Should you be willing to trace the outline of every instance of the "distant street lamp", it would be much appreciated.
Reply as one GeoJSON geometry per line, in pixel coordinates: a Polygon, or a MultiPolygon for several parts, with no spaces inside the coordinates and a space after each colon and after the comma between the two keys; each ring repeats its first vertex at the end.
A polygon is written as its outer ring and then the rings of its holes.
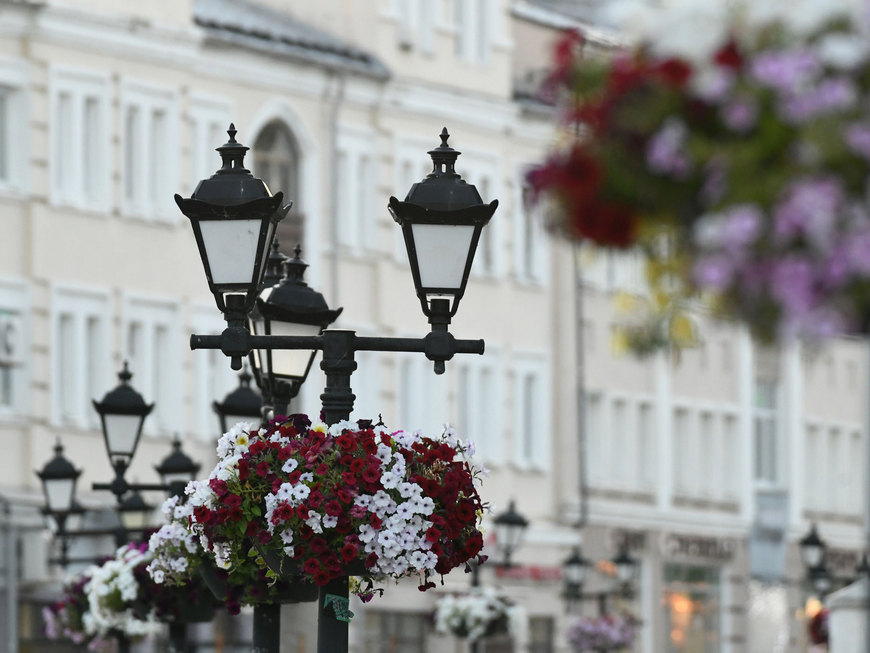
{"type": "Polygon", "coordinates": [[[162,480],[163,485],[167,487],[170,496],[183,497],[186,485],[195,479],[201,465],[195,462],[181,450],[181,441],[176,437],[173,442],[173,451],[155,467],[162,480]]]}
{"type": "Polygon", "coordinates": [[[511,555],[519,548],[528,525],[528,520],[516,511],[515,502],[511,499],[507,510],[496,516],[494,520],[494,525],[496,537],[496,545],[501,555],[501,562],[504,567],[511,567],[511,555]]]}
{"type": "MultiPolygon", "coordinates": [[[[297,245],[292,259],[285,259],[283,263],[284,274],[280,281],[272,287],[263,289],[256,302],[256,311],[252,313],[250,321],[251,333],[255,335],[302,336],[316,336],[337,319],[343,309],[330,309],[321,293],[308,286],[302,278],[308,265],[300,258],[301,248],[297,245]]],[[[268,392],[274,413],[286,416],[290,400],[297,395],[308,374],[317,351],[313,345],[310,349],[254,349],[249,357],[261,388],[268,392]]]]}
{"type": "Polygon", "coordinates": [[[244,370],[239,375],[239,386],[226,395],[221,402],[213,401],[213,408],[218,416],[221,434],[226,433],[236,424],[240,422],[246,422],[259,423],[262,419],[263,397],[251,387],[251,374],[244,370]]]}
{"type": "Polygon", "coordinates": [[[55,455],[41,470],[36,472],[37,476],[41,479],[46,500],[47,511],[55,515],[68,515],[73,507],[77,480],[81,473],[81,470],[76,469],[70,461],[63,456],[63,447],[59,439],[54,449],[55,455]]]}
{"type": "Polygon", "coordinates": [[[129,371],[126,360],[122,370],[118,375],[120,384],[104,396],[102,401],[93,400],[94,407],[100,416],[102,430],[110,462],[114,468],[118,477],[123,477],[125,471],[134,455],[140,439],[144,421],[154,408],[154,404],[147,404],[139,393],[129,383],[133,375],[129,371]]]}
{"type": "Polygon", "coordinates": [[[815,523],[812,523],[808,533],[798,542],[806,571],[806,580],[813,591],[821,597],[825,596],[836,587],[842,587],[862,578],[870,575],[870,568],[868,564],[866,552],[862,554],[853,574],[849,576],[838,576],[831,573],[827,565],[827,545],[819,535],[815,523]]]}

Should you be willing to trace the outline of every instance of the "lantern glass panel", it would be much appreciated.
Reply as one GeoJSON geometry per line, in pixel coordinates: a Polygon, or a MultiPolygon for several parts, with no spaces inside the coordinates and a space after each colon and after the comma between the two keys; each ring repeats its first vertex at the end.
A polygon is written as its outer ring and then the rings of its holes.
{"type": "Polygon", "coordinates": [[[495,526],[497,544],[505,556],[509,556],[519,548],[523,536],[524,528],[517,524],[504,524],[496,523],[495,526]]]}
{"type": "Polygon", "coordinates": [[[413,224],[412,228],[420,275],[421,287],[428,288],[460,289],[473,238],[475,227],[462,225],[413,224]]]}
{"type": "Polygon", "coordinates": [[[625,562],[616,565],[617,580],[621,583],[629,583],[634,579],[635,571],[635,563],[631,562],[625,562]]]}
{"type": "Polygon", "coordinates": [[[821,564],[824,553],[823,547],[819,545],[814,545],[805,545],[802,547],[805,564],[809,567],[816,567],[821,564]]]}
{"type": "Polygon", "coordinates": [[[47,479],[44,481],[45,493],[49,511],[56,513],[69,511],[72,507],[75,479],[47,479]]]}
{"type": "Polygon", "coordinates": [[[236,220],[203,220],[199,223],[203,242],[206,251],[213,284],[217,285],[228,284],[243,284],[251,282],[257,263],[256,257],[262,220],[258,219],[240,219],[236,220]]]}
{"type": "Polygon", "coordinates": [[[117,456],[132,457],[135,451],[138,436],[143,418],[141,415],[132,415],[110,414],[106,413],[103,416],[109,455],[113,457],[117,456]]]}
{"type": "MultiPolygon", "coordinates": [[[[312,356],[312,350],[308,349],[283,350],[274,348],[271,352],[272,362],[272,372],[274,376],[281,378],[301,378],[305,376],[312,356]]],[[[320,326],[272,320],[270,324],[271,335],[284,336],[317,336],[320,332],[320,326]]]]}
{"type": "Polygon", "coordinates": [[[143,530],[148,524],[148,517],[151,510],[123,510],[118,512],[120,512],[121,522],[124,528],[128,530],[143,530]]]}
{"type": "Polygon", "coordinates": [[[584,583],[587,569],[587,565],[579,562],[572,562],[564,566],[564,575],[567,582],[574,585],[581,585],[584,583]]]}

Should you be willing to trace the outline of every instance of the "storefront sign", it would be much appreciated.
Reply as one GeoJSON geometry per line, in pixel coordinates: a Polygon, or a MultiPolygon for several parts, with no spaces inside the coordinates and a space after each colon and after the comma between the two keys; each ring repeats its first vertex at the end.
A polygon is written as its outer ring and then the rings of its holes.
{"type": "Polygon", "coordinates": [[[533,565],[519,565],[506,568],[502,567],[496,567],[496,576],[500,578],[516,580],[547,581],[561,581],[562,577],[562,571],[561,567],[533,565]]]}
{"type": "Polygon", "coordinates": [[[692,558],[722,561],[731,560],[737,548],[737,541],[731,538],[718,538],[662,533],[660,541],[661,551],[664,557],[671,558],[678,556],[684,556],[692,558]]]}

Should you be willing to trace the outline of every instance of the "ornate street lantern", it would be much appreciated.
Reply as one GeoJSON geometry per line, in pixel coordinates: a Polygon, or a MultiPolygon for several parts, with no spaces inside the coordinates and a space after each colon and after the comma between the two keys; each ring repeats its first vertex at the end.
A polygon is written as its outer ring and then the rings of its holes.
{"type": "Polygon", "coordinates": [[[627,544],[623,543],[617,555],[613,558],[612,562],[616,570],[616,577],[619,584],[624,587],[628,587],[636,578],[638,566],[638,561],[630,555],[627,544]]]}
{"type": "Polygon", "coordinates": [[[177,437],[173,442],[173,451],[154,468],[161,477],[163,484],[167,486],[171,496],[182,496],[185,488],[189,482],[194,480],[201,466],[195,462],[181,450],[181,442],[177,437]]]}
{"type": "Polygon", "coordinates": [[[568,599],[575,599],[579,597],[590,565],[588,560],[583,557],[579,546],[573,549],[571,554],[563,563],[563,573],[565,594],[568,599]]]}
{"type": "Polygon", "coordinates": [[[231,123],[228,131],[229,141],[217,149],[222,159],[222,166],[211,178],[200,181],[191,197],[187,200],[176,193],[175,200],[184,215],[190,219],[209,286],[222,313],[233,312],[247,313],[252,307],[260,289],[276,225],[290,211],[291,203],[281,207],[284,193],[278,192],[273,196],[264,182],[254,177],[244,166],[244,156],[249,148],[235,141],[236,129],[231,123]]]}
{"type": "Polygon", "coordinates": [[[515,510],[515,502],[511,500],[507,510],[495,517],[494,522],[496,538],[496,544],[502,556],[501,564],[506,567],[511,566],[511,558],[513,554],[519,547],[529,521],[515,510]]]}
{"type": "Polygon", "coordinates": [[[823,563],[826,550],[826,546],[819,536],[815,524],[812,524],[809,533],[799,541],[803,561],[807,568],[812,569],[817,567],[823,563]]]}
{"type": "Polygon", "coordinates": [[[48,512],[53,515],[70,513],[74,507],[76,483],[82,471],[76,469],[70,461],[63,456],[63,448],[59,439],[54,449],[55,455],[44,467],[41,471],[36,472],[37,476],[41,479],[48,512]]]}
{"type": "MultiPolygon", "coordinates": [[[[303,279],[305,270],[308,266],[300,257],[301,249],[298,244],[294,251],[294,258],[283,261],[284,275],[278,284],[264,290],[256,302],[256,314],[251,316],[252,334],[259,335],[315,336],[337,319],[343,308],[330,309],[321,293],[308,286],[303,279]]],[[[280,383],[289,387],[289,399],[293,397],[307,377],[316,353],[316,349],[285,349],[254,350],[251,355],[252,366],[262,386],[265,381],[274,396],[280,383]]]]}
{"type": "Polygon", "coordinates": [[[247,422],[260,423],[263,400],[260,394],[250,387],[252,376],[245,370],[239,375],[239,386],[225,396],[222,402],[213,401],[213,408],[218,416],[222,434],[228,432],[231,427],[240,422],[247,422]]]}
{"type": "Polygon", "coordinates": [[[389,210],[394,219],[402,228],[416,290],[424,315],[440,323],[453,317],[464,292],[481,232],[498,206],[498,200],[484,204],[476,188],[463,180],[454,168],[459,153],[447,144],[449,135],[445,126],[441,133],[441,145],[429,152],[433,162],[433,170],[425,179],[413,185],[403,202],[392,196],[389,201],[389,210]]]}
{"type": "Polygon", "coordinates": [[[129,385],[132,375],[125,360],[123,369],[119,374],[120,385],[105,395],[101,402],[93,401],[94,406],[100,416],[103,433],[109,458],[115,466],[120,462],[124,467],[128,465],[134,454],[140,438],[144,419],[153,411],[154,404],[146,404],[141,395],[129,385]]]}
{"type": "Polygon", "coordinates": [[[148,524],[149,517],[154,507],[147,504],[139,491],[133,491],[121,501],[117,509],[120,516],[122,526],[127,531],[140,531],[145,529],[148,524]]]}

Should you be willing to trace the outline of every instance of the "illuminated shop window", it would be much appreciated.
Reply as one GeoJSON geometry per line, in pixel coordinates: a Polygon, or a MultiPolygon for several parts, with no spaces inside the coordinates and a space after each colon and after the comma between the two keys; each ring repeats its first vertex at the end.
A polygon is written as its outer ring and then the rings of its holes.
{"type": "Polygon", "coordinates": [[[681,565],[666,565],[664,571],[664,589],[662,599],[666,628],[665,635],[666,643],[663,651],[670,653],[719,653],[721,649],[721,591],[720,570],[716,568],[681,565]]]}

